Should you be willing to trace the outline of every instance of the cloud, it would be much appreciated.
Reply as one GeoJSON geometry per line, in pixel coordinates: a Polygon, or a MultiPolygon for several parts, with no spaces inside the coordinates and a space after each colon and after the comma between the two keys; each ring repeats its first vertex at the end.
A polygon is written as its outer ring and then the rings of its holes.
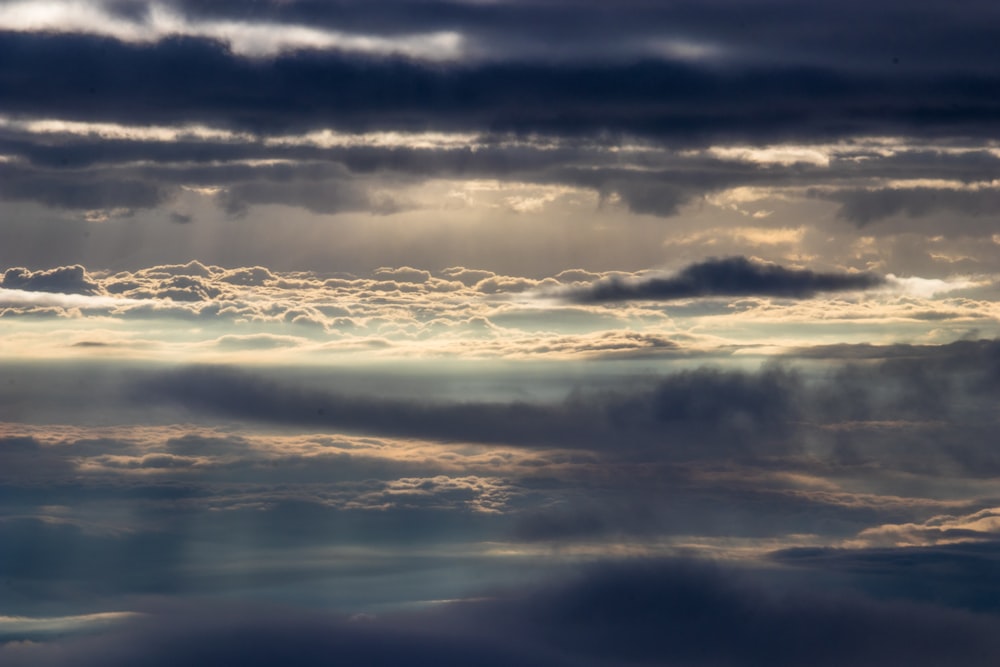
{"type": "MultiPolygon", "coordinates": [[[[833,465],[857,466],[876,461],[913,474],[983,476],[1000,469],[1000,459],[992,445],[992,408],[1000,387],[995,374],[997,341],[963,341],[924,349],[917,355],[888,354],[879,363],[841,363],[818,375],[791,367],[767,367],[755,372],[704,367],[640,379],[640,383],[583,384],[567,396],[543,401],[433,400],[393,396],[391,383],[381,396],[351,392],[349,383],[331,391],[274,371],[253,373],[220,366],[198,366],[129,377],[127,393],[140,403],[180,407],[190,416],[221,417],[313,429],[320,428],[451,442],[492,443],[534,448],[559,447],[593,451],[628,460],[687,461],[709,460],[724,454],[750,461],[775,457],[816,457],[833,465]]],[[[325,381],[328,388],[338,379],[333,374],[325,381]]]]}
{"type": "Polygon", "coordinates": [[[69,294],[98,295],[105,293],[101,285],[89,276],[85,268],[79,265],[74,265],[45,270],[33,271],[20,267],[7,269],[4,273],[0,284],[5,289],[69,294]]]}
{"type": "MultiPolygon", "coordinates": [[[[377,9],[362,2],[342,3],[336,12],[309,0],[247,6],[232,1],[207,4],[185,0],[155,4],[172,8],[194,26],[234,21],[252,25],[269,25],[280,36],[282,26],[308,26],[318,29],[389,37],[450,31],[461,34],[468,46],[467,58],[492,60],[513,59],[580,61],[631,61],[644,56],[728,65],[741,62],[784,62],[836,64],[858,70],[895,72],[897,76],[917,70],[989,69],[996,46],[984,18],[990,16],[988,3],[973,2],[959,18],[946,4],[931,4],[917,17],[904,2],[893,0],[872,5],[852,0],[848,17],[818,2],[811,2],[807,13],[798,12],[796,3],[775,3],[770,13],[743,12],[741,2],[729,0],[707,7],[697,2],[649,3],[638,0],[623,0],[621,12],[609,14],[600,3],[584,0],[572,2],[575,19],[570,27],[565,23],[565,4],[490,3],[451,1],[424,6],[395,0],[383,1],[377,9]],[[885,31],[906,18],[910,30],[893,42],[892,55],[888,55],[884,42],[885,31]],[[939,28],[945,20],[951,28],[945,35],[939,28]]],[[[135,3],[140,9],[124,12],[113,3],[106,11],[139,21],[146,4],[135,3]]]]}
{"type": "Polygon", "coordinates": [[[4,642],[12,639],[21,640],[28,638],[36,639],[57,636],[64,637],[72,634],[99,631],[110,625],[127,621],[137,616],[134,612],[103,612],[76,616],[48,617],[0,616],[0,653],[4,642]]]}
{"type": "MultiPolygon", "coordinates": [[[[280,589],[297,596],[298,582],[356,575],[326,550],[383,543],[432,550],[447,542],[462,562],[473,543],[525,558],[597,557],[623,550],[652,554],[689,546],[708,553],[755,555],[790,544],[830,545],[888,534],[895,525],[927,539],[945,514],[954,517],[941,537],[969,536],[988,501],[999,462],[994,445],[996,341],[968,341],[875,360],[812,366],[808,372],[769,367],[753,372],[700,368],[653,377],[595,368],[568,398],[517,375],[427,377],[404,367],[397,374],[258,367],[253,371],[216,367],[170,369],[122,364],[7,367],[15,383],[0,387],[4,412],[35,424],[3,424],[0,460],[5,509],[0,525],[0,559],[15,591],[50,600],[71,589],[83,596],[157,592],[173,596],[280,589]],[[522,400],[481,399],[507,382],[522,400]],[[115,576],[122,562],[133,562],[128,579],[115,576]],[[554,398],[528,400],[525,387],[554,398]],[[77,422],[80,414],[91,426],[45,426],[77,422]]],[[[415,561],[394,561],[385,570],[417,577],[415,561]]],[[[492,559],[482,572],[489,582],[504,568],[492,559]]],[[[196,266],[163,268],[163,274],[202,271],[196,266]]],[[[413,552],[424,565],[441,556],[413,552]]]]}
{"type": "MultiPolygon", "coordinates": [[[[120,217],[128,217],[131,208],[152,208],[164,202],[168,195],[160,184],[138,178],[133,174],[116,174],[101,170],[77,172],[42,170],[19,164],[8,164],[0,162],[0,198],[17,201],[36,201],[52,207],[95,211],[110,210],[120,217]]],[[[104,221],[99,213],[94,221],[104,221]]]]}
{"type": "Polygon", "coordinates": [[[856,135],[991,136],[995,126],[988,93],[995,77],[970,68],[962,78],[943,78],[925,70],[902,77],[888,70],[856,73],[834,62],[795,66],[755,63],[719,68],[689,61],[671,62],[654,59],[593,65],[585,62],[485,62],[460,66],[427,65],[399,58],[379,58],[327,52],[301,51],[262,61],[241,59],[213,40],[178,36],[146,45],[89,36],[7,32],[0,61],[19,65],[0,74],[11,92],[10,113],[37,115],[47,113],[55,99],[77,119],[150,124],[185,122],[212,123],[256,131],[283,132],[291,128],[501,131],[579,136],[597,131],[668,138],[673,142],[700,145],[718,139],[748,143],[801,139],[813,140],[856,135]]]}
{"type": "Polygon", "coordinates": [[[948,211],[978,217],[991,215],[1000,206],[1000,191],[994,188],[976,189],[914,187],[840,191],[830,194],[828,198],[841,203],[837,215],[862,227],[883,219],[902,214],[911,218],[927,216],[937,211],[948,211]]]}
{"type": "Polygon", "coordinates": [[[885,524],[868,528],[860,532],[856,538],[847,541],[847,545],[855,548],[867,546],[922,546],[962,542],[995,540],[1000,534],[1000,508],[991,507],[982,509],[967,515],[937,515],[919,523],[885,524]]]}
{"type": "Polygon", "coordinates": [[[997,601],[1000,594],[1000,585],[995,574],[1000,558],[1000,544],[994,539],[927,546],[852,548],[795,548],[779,550],[770,555],[774,562],[824,574],[848,574],[860,589],[882,597],[944,605],[996,614],[1000,611],[997,601]]]}
{"type": "MultiPolygon", "coordinates": [[[[877,665],[891,655],[907,655],[906,661],[931,665],[955,648],[943,628],[969,634],[968,654],[954,656],[958,663],[974,664],[996,650],[988,633],[995,619],[917,606],[897,605],[820,592],[806,593],[792,589],[777,595],[765,593],[765,584],[740,573],[680,562],[639,561],[596,568],[572,583],[552,586],[520,600],[483,605],[488,620],[509,631],[526,625],[530,635],[576,654],[599,657],[618,664],[644,663],[708,665],[713,664],[852,664],[877,665]],[[913,644],[914,628],[930,633],[918,647],[913,644]]],[[[478,608],[471,604],[467,612],[474,618],[478,608]]]]}
{"type": "Polygon", "coordinates": [[[11,2],[0,8],[0,29],[22,32],[77,33],[107,36],[127,42],[153,42],[177,36],[202,37],[224,43],[233,53],[251,57],[266,57],[289,51],[306,49],[354,51],[379,54],[402,54],[416,58],[449,59],[461,54],[461,36],[449,31],[427,34],[397,35],[395,39],[388,39],[377,34],[351,33],[302,24],[296,25],[283,22],[251,22],[230,15],[223,20],[202,19],[192,22],[170,2],[141,3],[95,2],[85,4],[64,0],[46,0],[42,2],[11,2]]]}
{"type": "MultiPolygon", "coordinates": [[[[9,343],[37,356],[46,351],[64,355],[66,346],[89,340],[116,344],[118,351],[151,358],[222,361],[225,357],[246,359],[236,341],[299,341],[284,347],[284,357],[314,360],[362,351],[367,357],[419,359],[433,358],[522,359],[730,358],[734,354],[780,353],[808,342],[814,333],[835,331],[845,341],[863,341],[871,327],[883,325],[916,337],[926,335],[930,323],[938,330],[929,341],[989,334],[996,313],[992,303],[967,290],[984,289],[985,277],[937,279],[885,276],[885,284],[862,295],[832,291],[824,298],[776,299],[761,295],[664,302],[653,298],[561,306],[548,297],[585,294],[599,286],[613,284],[636,289],[653,276],[649,273],[565,271],[548,278],[532,278],[464,268],[435,272],[409,266],[380,268],[362,275],[273,270],[263,266],[224,267],[196,262],[153,266],[132,271],[85,273],[87,283],[62,289],[97,290],[95,294],[65,294],[0,288],[0,318],[69,321],[55,327],[66,334],[11,338],[9,343]],[[753,347],[755,342],[719,322],[768,331],[781,341],[780,349],[753,347]],[[153,320],[179,324],[171,335],[149,333],[141,324],[153,320]],[[712,320],[712,329],[690,329],[712,320]],[[969,332],[970,326],[981,327],[982,334],[969,332]],[[847,322],[864,323],[864,327],[848,327],[847,322]],[[225,347],[216,345],[226,335],[225,347]]],[[[778,279],[814,286],[828,276],[776,267],[778,279]]],[[[801,351],[800,358],[828,354],[819,348],[801,351]]],[[[843,274],[846,279],[866,280],[871,274],[843,274]]],[[[770,267],[747,260],[751,271],[770,267]]],[[[276,360],[280,346],[265,358],[276,360]]]]}
{"type": "Polygon", "coordinates": [[[755,375],[706,369],[667,376],[650,390],[606,395],[581,393],[556,404],[480,402],[442,403],[369,397],[313,390],[227,367],[199,366],[150,375],[147,379],[138,379],[132,391],[137,400],[174,404],[195,411],[245,419],[316,428],[322,426],[366,433],[456,441],[619,450],[623,453],[655,447],[667,458],[711,456],[719,448],[727,450],[753,449],[762,435],[783,433],[794,419],[798,376],[775,369],[755,375]]]}
{"type": "Polygon", "coordinates": [[[298,206],[316,213],[331,214],[353,211],[363,211],[386,215],[404,210],[408,208],[393,195],[368,192],[367,186],[329,180],[316,182],[275,182],[261,181],[237,184],[228,188],[220,195],[222,205],[230,215],[245,215],[251,204],[284,204],[298,206]]]}
{"type": "Polygon", "coordinates": [[[608,665],[992,665],[1000,654],[996,573],[1000,311],[993,282],[1000,249],[990,218],[999,172],[995,9],[989,2],[941,3],[769,0],[766,12],[738,0],[571,2],[382,1],[15,0],[0,3],[0,262],[0,348],[0,594],[8,617],[0,617],[0,664],[8,665],[273,663],[608,665]],[[747,565],[741,570],[661,558],[679,553],[747,565]],[[142,614],[98,622],[117,609],[142,614]]]}
{"type": "Polygon", "coordinates": [[[820,273],[804,269],[790,269],[741,257],[732,257],[721,259],[711,259],[704,262],[690,265],[672,277],[645,277],[630,281],[614,278],[564,292],[567,299],[580,303],[598,303],[637,300],[672,300],[701,297],[724,296],[771,296],[796,299],[809,298],[821,292],[864,290],[884,284],[884,278],[872,274],[820,273]]]}
{"type": "Polygon", "coordinates": [[[101,635],[40,644],[6,644],[0,650],[5,663],[13,667],[64,664],[68,654],[76,665],[205,665],[218,663],[307,665],[334,655],[339,661],[372,665],[435,665],[456,663],[484,665],[615,665],[683,664],[855,665],[873,667],[895,659],[917,666],[948,664],[971,667],[1000,654],[996,618],[934,606],[876,601],[863,597],[792,587],[776,594],[773,583],[753,572],[715,568],[682,561],[635,560],[603,565],[529,589],[515,587],[492,591],[488,598],[439,604],[414,611],[379,614],[341,614],[290,607],[181,602],[152,608],[101,635]]]}

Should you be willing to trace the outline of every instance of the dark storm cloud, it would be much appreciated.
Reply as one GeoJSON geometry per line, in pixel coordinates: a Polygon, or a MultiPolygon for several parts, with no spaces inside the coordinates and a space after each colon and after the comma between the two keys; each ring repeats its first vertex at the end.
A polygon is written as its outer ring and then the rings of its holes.
{"type": "Polygon", "coordinates": [[[864,290],[885,284],[884,278],[872,274],[822,273],[804,269],[791,269],[738,257],[714,259],[688,266],[674,276],[641,278],[629,281],[617,277],[565,292],[567,298],[578,303],[600,303],[639,300],[671,300],[719,296],[769,296],[798,299],[809,298],[821,292],[864,290]]]}
{"type": "Polygon", "coordinates": [[[295,128],[449,130],[538,132],[570,135],[603,132],[658,136],[679,144],[695,144],[718,140],[762,141],[784,139],[813,139],[860,134],[897,134],[987,136],[996,131],[995,74],[968,73],[958,76],[908,72],[900,74],[843,72],[823,66],[717,67],[654,60],[614,64],[490,63],[432,66],[399,59],[377,59],[332,53],[301,52],[266,60],[247,60],[231,54],[212,41],[178,37],[147,45],[131,45],[100,37],[5,33],[0,43],[0,83],[8,113],[65,117],[136,124],[197,122],[270,132],[295,128]]]}
{"type": "Polygon", "coordinates": [[[335,659],[346,664],[431,666],[445,664],[508,665],[578,665],[589,666],[669,664],[699,665],[855,665],[869,667],[899,661],[919,667],[946,664],[967,667],[989,664],[1000,655],[997,618],[940,607],[881,602],[852,594],[809,591],[776,577],[712,568],[684,562],[639,560],[595,567],[530,590],[515,588],[491,592],[491,599],[452,603],[409,612],[347,616],[284,607],[267,609],[258,606],[185,602],[155,606],[103,634],[48,643],[0,645],[0,654],[10,667],[62,665],[69,654],[80,667],[131,665],[213,665],[225,662],[246,665],[308,665],[335,659]]]}

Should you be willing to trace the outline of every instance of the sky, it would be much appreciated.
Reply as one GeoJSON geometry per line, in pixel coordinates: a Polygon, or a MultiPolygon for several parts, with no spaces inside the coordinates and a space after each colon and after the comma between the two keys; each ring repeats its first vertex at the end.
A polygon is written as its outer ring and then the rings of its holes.
{"type": "Polygon", "coordinates": [[[741,666],[994,665],[1000,658],[1000,482],[1000,5],[986,1],[652,0],[1,0],[0,5],[0,663],[8,666],[244,665],[741,666]]]}

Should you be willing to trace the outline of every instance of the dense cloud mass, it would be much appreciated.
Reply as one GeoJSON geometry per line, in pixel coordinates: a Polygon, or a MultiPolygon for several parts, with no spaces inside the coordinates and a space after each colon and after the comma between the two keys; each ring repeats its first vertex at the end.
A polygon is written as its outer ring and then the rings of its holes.
{"type": "Polygon", "coordinates": [[[995,665],[1000,657],[998,402],[1000,398],[1000,161],[996,2],[760,0],[669,1],[263,0],[11,0],[0,4],[0,665],[418,664],[617,666],[995,665]]]}

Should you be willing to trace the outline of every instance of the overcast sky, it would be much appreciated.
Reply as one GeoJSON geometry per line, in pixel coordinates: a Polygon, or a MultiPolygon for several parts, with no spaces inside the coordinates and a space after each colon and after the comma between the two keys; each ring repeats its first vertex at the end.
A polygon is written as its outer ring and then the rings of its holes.
{"type": "Polygon", "coordinates": [[[989,665],[1000,659],[1000,423],[1000,6],[988,1],[651,0],[336,0],[0,0],[0,660],[4,665],[349,664],[383,665],[989,665]]]}

